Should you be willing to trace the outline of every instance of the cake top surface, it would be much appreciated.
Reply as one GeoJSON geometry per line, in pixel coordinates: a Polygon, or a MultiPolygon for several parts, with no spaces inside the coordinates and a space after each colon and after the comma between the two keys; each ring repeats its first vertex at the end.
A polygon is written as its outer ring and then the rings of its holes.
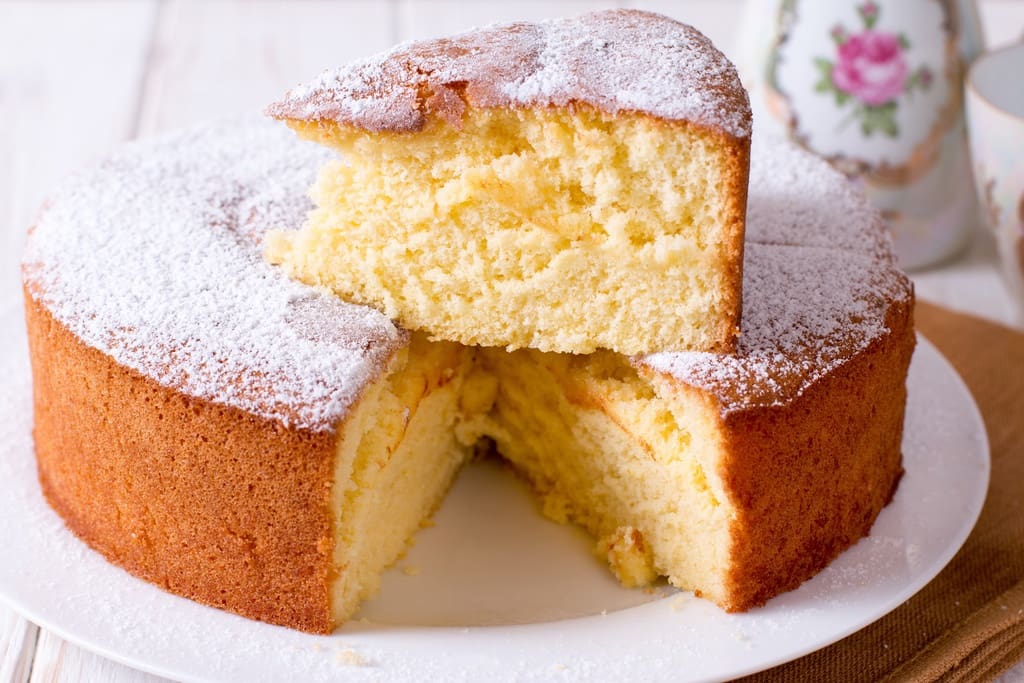
{"type": "MultiPolygon", "coordinates": [[[[296,140],[282,125],[230,120],[127,146],[97,167],[73,177],[51,196],[34,227],[24,258],[25,281],[32,296],[83,341],[142,374],[176,390],[305,429],[325,432],[343,418],[367,384],[381,375],[409,336],[379,313],[290,280],[262,259],[261,240],[267,229],[296,229],[312,205],[304,195],[317,169],[331,155],[317,145],[296,140]]],[[[880,217],[838,172],[788,143],[760,137],[753,146],[745,258],[742,330],[737,354],[662,352],[633,359],[640,368],[716,394],[725,412],[787,403],[884,334],[891,305],[912,300],[910,281],[896,269],[880,217]]]]}
{"type": "Polygon", "coordinates": [[[318,168],[330,155],[314,144],[298,142],[285,127],[266,121],[225,121],[126,147],[96,167],[70,178],[47,202],[31,234],[24,259],[24,275],[30,294],[81,340],[113,357],[117,362],[178,391],[283,422],[287,426],[325,432],[344,417],[365,386],[381,374],[408,337],[388,319],[370,308],[347,304],[307,286],[289,280],[262,259],[261,238],[266,229],[298,227],[311,205],[305,194],[318,168]]]}
{"type": "Polygon", "coordinates": [[[751,155],[746,230],[746,243],[826,247],[873,255],[884,260],[892,258],[892,245],[882,217],[865,199],[863,194],[853,183],[822,159],[809,153],[784,138],[760,135],[751,155]]]}
{"type": "Polygon", "coordinates": [[[895,267],[891,244],[880,216],[841,174],[822,161],[784,140],[758,138],[752,148],[744,265],[741,331],[736,354],[724,355],[696,352],[662,352],[634,358],[634,364],[675,380],[710,391],[718,397],[725,413],[789,402],[887,332],[887,315],[894,302],[910,303],[913,289],[907,277],[895,267]]]}
{"type": "Polygon", "coordinates": [[[451,37],[400,44],[391,50],[324,73],[308,84],[297,87],[267,109],[273,117],[308,121],[329,120],[375,132],[419,130],[431,114],[457,121],[466,103],[476,107],[516,107],[563,106],[581,102],[611,113],[638,112],[673,121],[687,121],[724,131],[735,137],[749,137],[751,128],[750,104],[733,65],[696,29],[661,15],[637,10],[606,10],[567,19],[488,26],[451,37]]]}
{"type": "Polygon", "coordinates": [[[911,290],[907,279],[888,264],[872,256],[819,247],[748,244],[744,264],[744,300],[741,332],[736,353],[727,355],[693,352],[663,352],[640,357],[635,362],[663,375],[710,392],[718,398],[725,414],[752,408],[786,404],[860,352],[888,331],[886,315],[893,302],[909,300],[911,290]]]}

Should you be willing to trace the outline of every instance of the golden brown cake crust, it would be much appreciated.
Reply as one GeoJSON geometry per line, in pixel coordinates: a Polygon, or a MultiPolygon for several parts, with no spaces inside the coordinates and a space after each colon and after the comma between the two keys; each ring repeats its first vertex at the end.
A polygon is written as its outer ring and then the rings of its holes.
{"type": "Polygon", "coordinates": [[[751,119],[748,97],[734,68],[706,37],[692,27],[658,14],[636,10],[608,10],[552,21],[489,26],[452,37],[413,42],[324,74],[308,85],[296,88],[266,111],[276,118],[307,121],[331,121],[375,132],[420,130],[429,117],[443,118],[458,126],[465,108],[567,106],[582,102],[614,115],[626,110],[670,121],[683,121],[749,140],[751,119]]]}
{"type": "Polygon", "coordinates": [[[770,404],[735,396],[743,381],[707,389],[670,375],[654,373],[641,363],[637,368],[643,377],[667,379],[668,391],[685,395],[719,415],[717,477],[735,515],[729,524],[730,558],[723,595],[709,596],[730,613],[752,609],[810,579],[845,550],[867,535],[881,510],[891,501],[903,472],[901,447],[903,431],[907,372],[916,341],[912,317],[913,297],[909,288],[903,297],[885,302],[884,331],[859,350],[852,342],[843,350],[843,360],[780,404],[770,404]]]}
{"type": "Polygon", "coordinates": [[[865,350],[815,384],[785,408],[759,407],[730,413],[723,418],[723,432],[728,435],[719,474],[737,514],[731,525],[733,562],[726,580],[727,599],[722,606],[729,611],[744,611],[760,605],[776,595],[798,587],[869,532],[879,512],[891,500],[902,473],[901,445],[906,397],[905,377],[915,343],[911,300],[894,304],[888,315],[889,334],[879,337],[865,350]]]}
{"type": "Polygon", "coordinates": [[[750,138],[739,140],[731,139],[722,135],[727,169],[725,176],[731,186],[723,193],[729,200],[724,221],[733,228],[729,231],[732,241],[724,246],[728,269],[727,284],[724,290],[729,296],[723,303],[723,310],[732,312],[725,322],[720,338],[726,341],[715,351],[719,353],[731,353],[736,351],[741,330],[743,273],[745,238],[745,225],[748,197],[750,154],[750,138]]]}
{"type": "Polygon", "coordinates": [[[122,148],[104,162],[68,180],[46,203],[27,242],[22,272],[35,390],[35,438],[40,482],[47,498],[72,531],[115,564],[171,592],[256,619],[322,634],[333,628],[330,589],[335,577],[332,491],[338,433],[370,384],[389,372],[410,337],[375,310],[343,303],[314,289],[284,279],[260,258],[260,235],[272,226],[296,226],[310,205],[303,195],[325,154],[315,146],[297,142],[287,129],[268,121],[223,121],[122,148]]]}
{"type": "Polygon", "coordinates": [[[73,532],[115,564],[171,592],[251,618],[312,632],[327,633],[332,627],[328,588],[331,577],[333,541],[330,500],[335,444],[334,434],[283,428],[280,422],[181,394],[116,363],[107,355],[84,344],[25,291],[25,306],[34,382],[35,444],[40,482],[47,499],[73,532]]]}

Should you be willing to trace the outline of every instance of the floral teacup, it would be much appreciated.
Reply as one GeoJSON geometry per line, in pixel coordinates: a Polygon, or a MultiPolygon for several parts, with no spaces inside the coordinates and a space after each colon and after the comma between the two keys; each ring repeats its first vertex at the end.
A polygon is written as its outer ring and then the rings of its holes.
{"type": "Polygon", "coordinates": [[[1003,270],[1009,285],[1024,310],[1024,86],[1021,81],[1024,70],[1024,42],[983,55],[972,66],[967,78],[967,108],[970,145],[977,191],[988,224],[995,234],[1003,270]]]}
{"type": "Polygon", "coordinates": [[[975,196],[969,181],[970,168],[964,131],[962,99],[962,67],[976,54],[981,42],[973,0],[749,0],[738,54],[741,75],[751,94],[756,134],[780,133],[825,158],[856,181],[888,219],[901,264],[909,268],[922,267],[946,259],[965,245],[976,218],[975,196]]]}

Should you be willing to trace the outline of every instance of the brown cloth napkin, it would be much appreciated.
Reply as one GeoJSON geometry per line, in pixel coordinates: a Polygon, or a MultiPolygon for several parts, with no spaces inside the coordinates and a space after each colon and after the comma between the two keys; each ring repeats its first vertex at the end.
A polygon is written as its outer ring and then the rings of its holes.
{"type": "Polygon", "coordinates": [[[968,385],[983,415],[991,444],[992,472],[988,496],[975,529],[949,565],[919,593],[885,617],[841,641],[798,660],[742,680],[752,682],[885,681],[889,683],[908,681],[987,681],[1024,659],[1024,334],[975,318],[921,302],[916,306],[916,328],[944,354],[968,385]]]}

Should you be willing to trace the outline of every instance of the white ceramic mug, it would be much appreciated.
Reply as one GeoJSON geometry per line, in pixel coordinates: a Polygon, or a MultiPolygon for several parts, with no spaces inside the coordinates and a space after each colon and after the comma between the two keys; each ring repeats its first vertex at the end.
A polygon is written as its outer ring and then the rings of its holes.
{"type": "Polygon", "coordinates": [[[996,238],[1003,272],[1011,289],[1024,311],[1024,42],[985,54],[976,60],[967,76],[967,109],[970,146],[977,193],[986,219],[996,238]]]}

